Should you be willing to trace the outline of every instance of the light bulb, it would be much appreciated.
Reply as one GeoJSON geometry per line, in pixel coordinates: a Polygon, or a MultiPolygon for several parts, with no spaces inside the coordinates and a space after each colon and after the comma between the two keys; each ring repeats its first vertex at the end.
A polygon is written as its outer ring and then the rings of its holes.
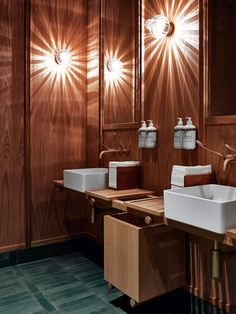
{"type": "Polygon", "coordinates": [[[119,59],[114,58],[110,59],[107,63],[107,68],[110,72],[118,74],[122,71],[122,63],[119,59]]]}
{"type": "Polygon", "coordinates": [[[157,15],[156,17],[155,15],[152,19],[148,19],[145,23],[145,26],[156,39],[160,40],[167,36],[172,34],[174,25],[168,20],[168,18],[162,15],[157,15]]]}
{"type": "Polygon", "coordinates": [[[64,66],[62,67],[66,67],[71,63],[72,59],[71,54],[68,50],[64,49],[63,49],[59,51],[58,51],[55,56],[55,60],[58,64],[64,66]]]}

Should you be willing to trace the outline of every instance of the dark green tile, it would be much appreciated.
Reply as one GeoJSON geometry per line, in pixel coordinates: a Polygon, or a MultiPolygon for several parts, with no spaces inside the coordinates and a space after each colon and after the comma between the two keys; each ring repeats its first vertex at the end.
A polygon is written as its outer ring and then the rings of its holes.
{"type": "Polygon", "coordinates": [[[38,301],[28,292],[23,292],[16,294],[12,294],[11,296],[5,297],[0,299],[0,313],[5,313],[12,314],[10,313],[24,314],[33,313],[44,310],[38,301]]]}
{"type": "Polygon", "coordinates": [[[38,301],[41,305],[48,313],[55,312],[57,310],[45,297],[42,293],[39,293],[35,294],[35,296],[38,301]]]}
{"type": "Polygon", "coordinates": [[[62,304],[62,305],[58,306],[60,312],[65,313],[73,313],[73,314],[77,313],[82,314],[82,313],[87,314],[94,313],[106,313],[110,314],[117,313],[117,312],[113,306],[108,303],[105,302],[97,296],[95,295],[89,295],[89,296],[62,304]]]}

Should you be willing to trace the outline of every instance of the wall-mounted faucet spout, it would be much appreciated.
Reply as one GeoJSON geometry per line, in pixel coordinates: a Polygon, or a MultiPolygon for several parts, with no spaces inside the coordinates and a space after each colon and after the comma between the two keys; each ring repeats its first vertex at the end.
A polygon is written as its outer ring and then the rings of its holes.
{"type": "Polygon", "coordinates": [[[227,171],[228,165],[232,162],[236,162],[236,149],[231,146],[227,144],[225,144],[226,149],[231,153],[229,153],[227,154],[218,152],[212,149],[207,147],[199,141],[197,139],[197,144],[204,149],[215,154],[221,158],[223,159],[223,166],[222,170],[225,172],[227,171]]]}
{"type": "Polygon", "coordinates": [[[115,143],[116,147],[112,148],[108,148],[105,144],[102,143],[102,145],[107,149],[102,151],[101,151],[99,155],[99,159],[102,159],[103,155],[109,153],[129,153],[129,150],[125,149],[120,143],[119,144],[116,138],[116,133],[113,133],[113,139],[115,143]]]}
{"type": "Polygon", "coordinates": [[[117,148],[114,148],[106,150],[100,152],[99,157],[99,159],[102,159],[103,155],[109,153],[129,153],[129,150],[125,149],[118,148],[116,149],[117,148]]]}

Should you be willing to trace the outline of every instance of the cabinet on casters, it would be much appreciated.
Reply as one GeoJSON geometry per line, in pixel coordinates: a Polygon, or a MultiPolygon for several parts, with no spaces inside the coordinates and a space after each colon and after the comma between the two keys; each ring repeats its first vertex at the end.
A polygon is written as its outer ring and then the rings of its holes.
{"type": "Polygon", "coordinates": [[[134,307],[137,303],[141,303],[185,285],[185,236],[183,232],[175,230],[161,223],[156,223],[151,221],[148,225],[145,221],[145,217],[138,216],[130,213],[123,213],[114,215],[108,215],[104,217],[104,275],[105,279],[110,285],[114,286],[131,298],[130,303],[134,307]]]}

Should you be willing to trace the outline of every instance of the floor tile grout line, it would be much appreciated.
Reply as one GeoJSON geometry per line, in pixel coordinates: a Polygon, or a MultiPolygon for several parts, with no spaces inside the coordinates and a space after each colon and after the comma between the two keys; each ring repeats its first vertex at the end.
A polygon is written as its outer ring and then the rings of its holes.
{"type": "MultiPolygon", "coordinates": [[[[41,294],[44,298],[54,309],[55,310],[59,311],[59,310],[55,304],[53,304],[49,301],[44,293],[41,288],[36,286],[33,282],[29,274],[24,274],[22,273],[22,277],[21,275],[20,279],[26,287],[31,295],[35,298],[40,305],[46,310],[44,306],[41,303],[36,296],[36,294],[41,294]],[[31,291],[26,282],[24,280],[26,276],[28,281],[29,280],[31,282],[32,286],[34,286],[37,291],[35,293],[31,291]]],[[[15,271],[14,267],[11,266],[11,267],[16,274],[18,277],[18,275],[15,271]]],[[[23,270],[19,269],[20,272],[22,272],[22,271],[23,270]]],[[[16,266],[15,264],[14,266],[16,266]]]]}
{"type": "MultiPolygon", "coordinates": [[[[70,268],[66,267],[64,263],[60,263],[57,258],[53,257],[49,257],[42,259],[9,266],[9,270],[15,275],[17,280],[19,280],[20,284],[24,287],[32,298],[39,304],[41,308],[47,311],[47,309],[37,296],[41,296],[52,308],[50,311],[61,313],[60,309],[58,307],[55,302],[50,301],[45,293],[45,290],[34,283],[31,275],[27,269],[22,269],[22,267],[27,266],[32,266],[32,272],[35,264],[36,269],[38,264],[40,268],[40,262],[48,262],[52,261],[60,267],[64,272],[70,276],[77,282],[82,284],[85,289],[91,292],[103,303],[109,305],[115,312],[120,313],[122,312],[117,310],[117,307],[112,304],[105,298],[100,294],[97,291],[96,287],[91,286],[91,281],[89,284],[86,280],[86,278],[82,278],[75,274],[70,268]]],[[[88,268],[96,267],[96,270],[103,271],[103,268],[98,265],[81,254],[78,254],[78,266],[80,263],[79,258],[82,258],[82,263],[85,263],[85,269],[88,263],[88,268]]],[[[74,262],[69,261],[69,264],[71,267],[76,266],[76,258],[73,258],[74,262]]],[[[67,254],[63,255],[67,257],[67,254]]],[[[93,270],[95,274],[97,272],[93,270]]]]}

